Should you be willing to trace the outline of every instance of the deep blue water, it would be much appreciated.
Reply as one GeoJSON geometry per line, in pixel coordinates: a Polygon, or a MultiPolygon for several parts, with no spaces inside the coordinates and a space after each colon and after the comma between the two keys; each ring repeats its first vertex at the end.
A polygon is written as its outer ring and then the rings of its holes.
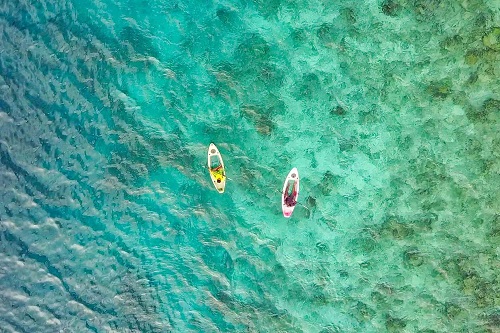
{"type": "Polygon", "coordinates": [[[500,2],[483,0],[287,1],[283,0],[171,1],[35,1],[1,0],[0,9],[0,332],[9,332],[427,332],[460,332],[481,333],[500,332],[500,192],[500,2]],[[282,218],[279,191],[290,168],[298,167],[301,177],[300,203],[290,220],[282,218]],[[205,167],[209,142],[216,143],[223,156],[229,180],[224,195],[217,194],[205,167]]]}

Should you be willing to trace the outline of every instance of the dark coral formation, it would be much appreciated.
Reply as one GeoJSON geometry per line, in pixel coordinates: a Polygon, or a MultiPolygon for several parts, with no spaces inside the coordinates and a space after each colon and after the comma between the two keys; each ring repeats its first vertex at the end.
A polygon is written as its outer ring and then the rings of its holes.
{"type": "Polygon", "coordinates": [[[402,6],[395,0],[385,0],[381,5],[381,9],[382,11],[385,15],[394,17],[398,15],[402,8],[402,6]]]}

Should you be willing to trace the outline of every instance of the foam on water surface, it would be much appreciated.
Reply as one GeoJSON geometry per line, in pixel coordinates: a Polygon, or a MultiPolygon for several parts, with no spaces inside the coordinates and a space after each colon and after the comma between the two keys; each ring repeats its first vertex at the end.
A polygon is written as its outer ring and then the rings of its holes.
{"type": "Polygon", "coordinates": [[[500,5],[495,1],[384,0],[380,1],[152,1],[29,2],[18,0],[1,2],[0,113],[0,332],[497,332],[499,328],[499,277],[500,93],[500,5]],[[279,192],[290,167],[297,167],[301,176],[301,202],[290,220],[282,218],[279,192]],[[229,180],[224,196],[215,191],[205,166],[208,143],[215,142],[224,159],[229,180]]]}

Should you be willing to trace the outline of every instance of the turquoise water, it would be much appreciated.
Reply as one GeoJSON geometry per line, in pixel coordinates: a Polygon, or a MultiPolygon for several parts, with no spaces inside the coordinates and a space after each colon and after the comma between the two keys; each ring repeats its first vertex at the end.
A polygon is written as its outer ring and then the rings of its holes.
{"type": "Polygon", "coordinates": [[[483,0],[287,1],[282,0],[160,1],[49,1],[3,0],[0,5],[0,332],[367,332],[500,332],[500,130],[500,2],[483,0]],[[290,220],[282,218],[279,192],[289,169],[298,167],[301,178],[300,204],[290,220]],[[223,155],[229,181],[223,196],[216,192],[205,167],[208,143],[215,142],[223,155]]]}

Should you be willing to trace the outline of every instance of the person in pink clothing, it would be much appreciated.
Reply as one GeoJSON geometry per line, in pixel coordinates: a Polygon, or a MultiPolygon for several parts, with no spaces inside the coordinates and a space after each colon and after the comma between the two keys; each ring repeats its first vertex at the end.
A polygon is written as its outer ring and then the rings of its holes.
{"type": "Polygon", "coordinates": [[[291,183],[290,181],[287,185],[284,195],[285,196],[284,199],[285,204],[289,207],[292,207],[296,205],[297,203],[295,199],[296,197],[297,192],[296,191],[296,182],[293,182],[293,188],[291,192],[290,189],[290,183],[291,183]]]}

